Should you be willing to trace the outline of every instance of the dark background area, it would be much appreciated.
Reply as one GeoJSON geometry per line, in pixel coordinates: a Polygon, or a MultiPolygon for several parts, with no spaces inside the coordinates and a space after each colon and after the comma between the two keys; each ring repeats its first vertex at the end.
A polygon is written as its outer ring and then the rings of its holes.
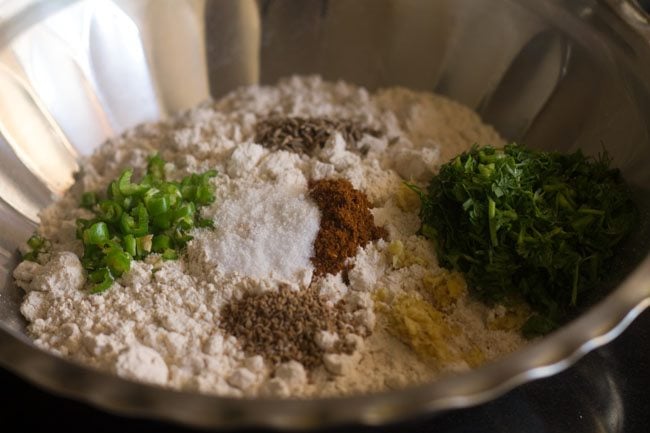
{"type": "Polygon", "coordinates": [[[649,12],[650,14],[650,0],[637,0],[638,5],[647,12],[649,12]]]}
{"type": "MultiPolygon", "coordinates": [[[[401,432],[422,433],[427,432],[480,433],[484,432],[551,433],[595,433],[606,432],[647,433],[650,429],[650,309],[632,323],[623,335],[608,345],[589,354],[568,370],[553,377],[536,381],[518,388],[498,399],[477,407],[449,412],[436,416],[378,429],[348,426],[327,432],[401,432]]],[[[0,416],[3,432],[23,431],[54,431],[103,433],[121,430],[142,433],[191,432],[198,431],[171,424],[116,416],[75,401],[54,396],[27,383],[4,369],[0,369],[0,416]]]]}

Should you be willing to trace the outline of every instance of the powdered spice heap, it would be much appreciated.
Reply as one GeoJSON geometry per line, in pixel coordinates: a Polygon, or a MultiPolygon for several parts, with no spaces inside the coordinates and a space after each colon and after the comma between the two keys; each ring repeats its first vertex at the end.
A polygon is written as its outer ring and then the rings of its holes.
{"type": "MultiPolygon", "coordinates": [[[[357,122],[349,120],[337,120],[319,117],[312,118],[292,117],[278,117],[267,119],[256,124],[256,142],[272,150],[286,150],[301,153],[311,154],[315,151],[324,147],[333,132],[341,133],[345,142],[355,144],[366,134],[377,137],[381,136],[381,131],[364,126],[357,122]]],[[[350,150],[366,153],[364,149],[354,148],[350,150]]]]}
{"type": "MultiPolygon", "coordinates": [[[[342,308],[331,308],[325,305],[316,291],[312,289],[294,291],[286,287],[282,287],[277,291],[271,291],[260,294],[248,294],[224,306],[222,310],[221,325],[226,331],[238,338],[246,352],[261,355],[275,363],[293,360],[300,362],[307,368],[312,368],[322,363],[322,357],[325,352],[316,342],[316,335],[321,331],[337,332],[342,338],[352,327],[346,324],[351,321],[350,313],[346,313],[342,308]]],[[[342,343],[333,348],[332,352],[341,352],[347,350],[342,343]]]]}
{"type": "Polygon", "coordinates": [[[309,195],[317,204],[321,211],[321,221],[320,228],[315,241],[315,255],[312,259],[316,275],[335,274],[346,268],[346,260],[356,255],[358,247],[364,247],[368,242],[385,237],[387,233],[384,228],[375,226],[373,217],[369,210],[370,204],[365,194],[353,188],[349,181],[342,179],[328,179],[309,182],[309,195]]]}

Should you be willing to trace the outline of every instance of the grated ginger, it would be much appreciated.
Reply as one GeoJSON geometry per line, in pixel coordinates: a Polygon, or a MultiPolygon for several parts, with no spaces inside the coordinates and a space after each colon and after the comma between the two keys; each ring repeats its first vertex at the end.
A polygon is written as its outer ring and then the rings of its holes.
{"type": "Polygon", "coordinates": [[[453,361],[453,356],[449,349],[449,345],[446,339],[453,332],[445,322],[443,314],[435,309],[426,301],[409,294],[403,294],[396,298],[390,308],[385,311],[388,316],[389,332],[413,349],[418,355],[444,363],[453,361]]]}
{"type": "Polygon", "coordinates": [[[401,240],[396,240],[391,242],[388,246],[387,251],[391,255],[392,263],[393,268],[398,269],[418,264],[422,266],[426,266],[427,262],[425,259],[421,258],[406,250],[401,240]]]}
{"type": "Polygon", "coordinates": [[[408,346],[424,360],[431,361],[442,367],[446,365],[466,365],[470,367],[476,367],[484,363],[487,358],[481,348],[474,345],[467,339],[462,330],[448,321],[449,307],[454,306],[461,298],[467,294],[467,289],[464,279],[458,273],[443,271],[434,275],[430,274],[425,277],[429,284],[429,288],[443,295],[438,298],[438,303],[433,304],[418,293],[403,293],[394,297],[385,289],[381,288],[376,291],[373,297],[375,309],[386,317],[388,332],[408,346]],[[447,306],[447,310],[442,310],[436,304],[447,306]]]}
{"type": "Polygon", "coordinates": [[[448,311],[463,297],[467,295],[467,285],[462,275],[456,272],[449,272],[444,270],[434,274],[428,274],[424,276],[423,281],[424,290],[431,295],[431,300],[435,308],[444,311],[448,311]]]}
{"type": "Polygon", "coordinates": [[[508,331],[520,329],[531,315],[530,307],[523,303],[519,304],[513,305],[507,307],[500,305],[491,310],[487,317],[486,324],[487,328],[493,330],[499,330],[508,331]]]}
{"type": "Polygon", "coordinates": [[[395,198],[397,206],[402,210],[406,212],[413,212],[417,211],[420,207],[420,199],[417,193],[407,186],[406,184],[402,183],[396,193],[395,198]]]}

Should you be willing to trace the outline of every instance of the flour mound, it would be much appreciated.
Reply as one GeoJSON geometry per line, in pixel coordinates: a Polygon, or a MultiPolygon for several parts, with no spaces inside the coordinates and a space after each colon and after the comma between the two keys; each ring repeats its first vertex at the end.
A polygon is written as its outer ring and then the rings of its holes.
{"type": "MultiPolygon", "coordinates": [[[[392,334],[383,312],[396,298],[426,303],[439,288],[440,271],[430,242],[419,236],[418,200],[405,194],[404,180],[423,187],[444,161],[476,144],[503,145],[502,139],[471,110],[441,96],[399,88],[384,89],[373,93],[345,82],[329,83],[318,77],[290,77],[273,86],[254,86],[237,89],[218,101],[207,101],[166,121],[141,125],[107,141],[84,161],[76,184],[59,201],[41,212],[38,233],[52,242],[50,253],[39,256],[39,263],[23,262],[13,271],[16,282],[26,293],[21,309],[35,344],[56,354],[126,378],[181,390],[237,397],[320,397],[368,393],[430,381],[450,371],[469,367],[463,360],[445,366],[422,358],[392,334]],[[186,251],[179,260],[164,261],[156,253],[132,264],[131,269],[100,296],[85,291],[86,274],[78,258],[84,247],[76,237],[76,218],[93,218],[91,212],[78,206],[83,191],[103,191],[126,167],[134,167],[135,178],[146,169],[148,156],[157,152],[165,161],[166,178],[177,181],[192,173],[215,170],[220,174],[210,180],[215,187],[216,202],[200,211],[203,218],[213,219],[215,229],[195,228],[186,251]],[[328,308],[336,305],[349,320],[350,332],[345,334],[324,330],[312,333],[315,344],[324,352],[321,365],[311,368],[293,360],[278,365],[258,353],[246,353],[243,343],[223,329],[221,317],[227,306],[249,294],[280,290],[316,290],[328,308]],[[308,195],[308,182],[321,179],[345,179],[368,197],[375,225],[386,228],[387,238],[370,242],[349,259],[349,272],[315,278],[311,260],[321,219],[320,211],[308,195]],[[277,117],[328,118],[355,122],[381,134],[361,134],[352,142],[337,131],[309,155],[271,149],[256,141],[256,124],[277,117]],[[347,348],[345,353],[331,353],[340,344],[347,348]]],[[[487,322],[507,323],[509,311],[489,308],[466,297],[455,300],[453,313],[440,313],[445,326],[459,331],[447,336],[451,353],[474,354],[476,363],[488,361],[517,349],[524,343],[517,332],[487,327],[487,322]]]]}

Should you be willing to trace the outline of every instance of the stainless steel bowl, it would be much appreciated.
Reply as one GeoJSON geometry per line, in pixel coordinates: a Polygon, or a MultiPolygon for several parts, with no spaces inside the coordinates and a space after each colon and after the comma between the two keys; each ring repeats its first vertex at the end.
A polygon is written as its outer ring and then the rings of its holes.
{"type": "Polygon", "coordinates": [[[557,373],[591,350],[615,338],[650,302],[650,142],[648,118],[650,107],[650,29],[646,17],[632,3],[622,0],[312,0],[168,1],[126,0],[48,1],[10,0],[0,4],[0,331],[0,363],[20,375],[52,391],[77,398],[114,412],[168,420],[204,427],[258,425],[285,428],[306,428],[344,422],[380,424],[420,414],[473,405],[491,399],[526,381],[557,373]],[[374,88],[395,85],[440,92],[476,109],[507,138],[545,149],[572,150],[579,148],[593,154],[606,147],[636,192],[643,216],[637,235],[626,245],[610,292],[559,331],[502,360],[467,373],[405,390],[348,398],[307,400],[231,399],[186,393],[130,382],[45,353],[31,343],[19,310],[21,296],[10,275],[18,260],[17,246],[29,236],[38,221],[37,213],[71,185],[79,156],[89,153],[105,139],[135,125],[187,108],[211,95],[216,97],[242,84],[271,83],[286,75],[314,73],[374,88]]]}

